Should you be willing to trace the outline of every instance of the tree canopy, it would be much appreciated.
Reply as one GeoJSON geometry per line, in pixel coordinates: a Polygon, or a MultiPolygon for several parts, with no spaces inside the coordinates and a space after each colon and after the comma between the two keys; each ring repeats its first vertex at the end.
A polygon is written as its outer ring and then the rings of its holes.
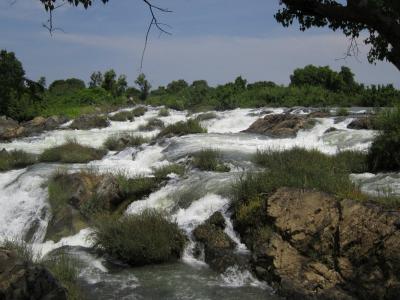
{"type": "Polygon", "coordinates": [[[359,37],[363,37],[363,32],[367,33],[364,43],[370,45],[371,49],[368,55],[368,59],[372,63],[378,60],[387,60],[392,63],[400,70],[400,1],[396,0],[348,0],[344,1],[324,0],[280,0],[280,4],[284,7],[279,10],[275,16],[277,21],[286,27],[291,26],[296,19],[300,23],[300,30],[303,31],[312,27],[323,27],[327,26],[333,30],[342,30],[344,34],[352,39],[352,41],[348,51],[348,55],[355,54],[357,46],[354,41],[359,37]]]}

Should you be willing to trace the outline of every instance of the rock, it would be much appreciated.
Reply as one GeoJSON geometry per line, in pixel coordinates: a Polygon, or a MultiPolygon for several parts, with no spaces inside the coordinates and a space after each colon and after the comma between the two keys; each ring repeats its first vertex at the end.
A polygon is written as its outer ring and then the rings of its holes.
{"type": "Polygon", "coordinates": [[[23,135],[25,130],[24,127],[20,126],[18,122],[12,119],[6,117],[2,117],[1,119],[0,117],[0,140],[9,140],[17,138],[23,135]]]}
{"type": "Polygon", "coordinates": [[[86,130],[94,128],[104,128],[109,126],[110,124],[106,117],[97,115],[84,115],[74,120],[72,124],[70,126],[71,129],[86,130]]]}
{"type": "Polygon", "coordinates": [[[9,300],[67,300],[67,292],[47,269],[40,265],[36,265],[30,262],[23,261],[15,252],[4,248],[0,248],[0,299],[9,300]]]}
{"type": "Polygon", "coordinates": [[[39,134],[45,131],[55,130],[56,129],[62,124],[68,121],[69,120],[65,117],[54,116],[47,118],[41,117],[39,116],[29,121],[22,124],[22,125],[25,129],[25,135],[28,136],[39,134]]]}
{"type": "Polygon", "coordinates": [[[292,299],[397,299],[400,294],[400,231],[396,224],[400,219],[400,212],[388,211],[376,205],[364,204],[350,200],[340,200],[328,194],[312,190],[302,190],[290,188],[281,188],[268,198],[264,220],[274,229],[272,235],[265,237],[263,241],[258,240],[249,245],[253,252],[253,268],[262,279],[278,283],[279,289],[283,294],[292,299]]]}
{"type": "Polygon", "coordinates": [[[291,138],[296,137],[299,130],[304,129],[311,129],[315,124],[315,120],[309,118],[305,116],[301,116],[289,114],[278,114],[274,115],[268,115],[255,121],[249,128],[243,131],[248,133],[263,134],[271,137],[280,138],[291,138]]]}
{"type": "Polygon", "coordinates": [[[308,115],[309,118],[324,118],[331,117],[331,113],[328,111],[329,112],[323,111],[314,111],[316,112],[312,112],[309,114],[308,115]]]}
{"type": "Polygon", "coordinates": [[[372,130],[376,129],[370,117],[360,117],[362,118],[357,118],[352,121],[347,127],[347,128],[352,129],[361,130],[359,129],[372,130]]]}
{"type": "Polygon", "coordinates": [[[331,127],[327,129],[324,133],[325,134],[332,132],[338,131],[338,129],[334,127],[331,127]]]}
{"type": "Polygon", "coordinates": [[[58,241],[63,237],[73,235],[77,233],[82,229],[87,227],[87,223],[88,215],[93,211],[99,211],[103,210],[112,211],[122,202],[120,187],[115,178],[110,175],[97,175],[85,172],[70,174],[61,174],[53,178],[54,183],[62,187],[67,191],[69,196],[64,206],[53,210],[53,215],[49,223],[46,235],[46,240],[58,241]]]}
{"type": "Polygon", "coordinates": [[[226,271],[229,267],[238,266],[244,267],[248,261],[245,258],[238,255],[234,251],[236,246],[235,242],[223,231],[225,227],[225,220],[220,212],[216,212],[203,224],[197,227],[193,232],[195,240],[204,246],[205,262],[214,270],[220,273],[226,271]]]}

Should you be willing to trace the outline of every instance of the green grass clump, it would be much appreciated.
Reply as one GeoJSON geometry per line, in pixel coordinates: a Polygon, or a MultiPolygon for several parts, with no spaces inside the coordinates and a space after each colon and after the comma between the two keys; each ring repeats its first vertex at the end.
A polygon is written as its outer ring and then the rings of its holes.
{"type": "Polygon", "coordinates": [[[219,150],[213,149],[204,149],[194,154],[193,155],[193,166],[201,170],[206,171],[225,172],[229,172],[230,168],[222,163],[221,160],[221,153],[219,150]]]}
{"type": "Polygon", "coordinates": [[[82,292],[80,288],[77,284],[79,273],[79,265],[77,260],[65,254],[63,254],[50,258],[44,261],[45,266],[62,285],[67,291],[67,300],[79,300],[83,299],[82,292]]]}
{"type": "Polygon", "coordinates": [[[122,111],[108,117],[111,121],[125,122],[126,121],[132,121],[134,120],[134,116],[132,112],[130,111],[122,111]]]}
{"type": "Polygon", "coordinates": [[[148,109],[145,107],[141,107],[143,106],[139,107],[138,107],[132,110],[131,112],[134,117],[138,117],[142,116],[146,113],[148,109]]]}
{"type": "Polygon", "coordinates": [[[159,117],[166,117],[170,115],[170,113],[168,109],[169,108],[162,107],[164,108],[161,108],[158,114],[159,117]]]}
{"type": "Polygon", "coordinates": [[[106,151],[102,149],[96,149],[88,146],[84,146],[79,144],[75,141],[69,141],[65,143],[65,144],[48,149],[47,149],[40,155],[39,160],[42,162],[50,162],[73,163],[86,163],[94,160],[98,160],[102,158],[106,153],[106,151]]]}
{"type": "Polygon", "coordinates": [[[130,134],[125,134],[119,135],[113,135],[107,138],[105,142],[104,143],[104,147],[109,150],[114,151],[120,151],[128,147],[137,147],[143,144],[148,142],[148,139],[145,138],[141,136],[138,136],[130,134]]]}
{"type": "Polygon", "coordinates": [[[148,120],[147,124],[139,126],[139,130],[144,131],[151,131],[159,129],[163,129],[165,126],[164,127],[164,123],[162,120],[155,118],[148,120]]]}
{"type": "Polygon", "coordinates": [[[38,261],[38,256],[35,255],[32,246],[22,240],[14,239],[10,239],[12,240],[3,240],[0,246],[6,249],[9,251],[11,251],[15,252],[18,257],[19,258],[24,262],[29,263],[33,263],[37,261],[38,261]]]}
{"type": "Polygon", "coordinates": [[[128,198],[132,201],[139,200],[153,192],[159,187],[159,183],[156,178],[140,176],[135,178],[129,178],[121,174],[116,177],[122,193],[124,198],[128,198]]]}
{"type": "Polygon", "coordinates": [[[200,115],[196,116],[196,120],[200,121],[204,121],[217,118],[217,114],[214,112],[205,112],[207,113],[198,114],[200,115]]]}
{"type": "Polygon", "coordinates": [[[108,127],[110,123],[109,122],[106,116],[98,115],[83,115],[74,120],[70,126],[71,129],[86,130],[94,128],[103,128],[108,127]]]}
{"type": "Polygon", "coordinates": [[[157,180],[163,180],[167,179],[168,175],[172,173],[182,176],[185,172],[185,168],[183,165],[177,164],[170,164],[165,166],[154,169],[154,175],[157,180]]]}
{"type": "Polygon", "coordinates": [[[393,109],[385,109],[378,115],[374,121],[375,125],[380,131],[370,148],[368,156],[368,164],[372,172],[379,172],[396,171],[400,170],[400,106],[393,109]]]}
{"type": "Polygon", "coordinates": [[[4,151],[0,151],[0,172],[2,171],[6,171],[14,169],[24,168],[37,162],[37,158],[35,155],[27,153],[23,151],[19,150],[10,151],[10,152],[3,150],[4,151]]]}
{"type": "Polygon", "coordinates": [[[185,243],[185,237],[176,223],[170,221],[161,213],[155,210],[146,210],[137,215],[131,215],[120,218],[113,216],[103,216],[95,223],[94,234],[95,243],[108,254],[134,266],[140,266],[150,264],[155,264],[177,260],[181,257],[185,243]]]}
{"type": "Polygon", "coordinates": [[[199,121],[191,119],[190,119],[185,122],[186,121],[181,121],[174,124],[170,125],[165,128],[159,133],[158,137],[179,136],[186,135],[190,134],[205,133],[208,131],[200,125],[199,121]]]}

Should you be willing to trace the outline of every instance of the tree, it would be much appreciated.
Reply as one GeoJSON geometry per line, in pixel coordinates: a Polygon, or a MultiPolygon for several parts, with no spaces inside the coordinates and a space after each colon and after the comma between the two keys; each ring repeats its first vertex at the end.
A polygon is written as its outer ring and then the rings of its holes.
{"type": "Polygon", "coordinates": [[[291,26],[296,19],[299,23],[302,31],[312,27],[323,27],[327,26],[334,31],[338,30],[342,30],[345,35],[351,38],[351,43],[346,55],[356,55],[358,51],[356,40],[364,31],[368,33],[368,37],[364,41],[365,44],[371,45],[371,49],[368,55],[368,59],[372,63],[378,60],[387,60],[392,63],[400,70],[400,1],[396,0],[348,0],[344,1],[326,0],[280,0],[280,4],[284,7],[279,10],[275,16],[277,21],[286,27],[291,26]]]}
{"type": "Polygon", "coordinates": [[[175,94],[187,88],[188,88],[188,84],[185,80],[181,79],[177,80],[175,80],[171,82],[167,85],[167,92],[171,94],[175,94]]]}
{"type": "Polygon", "coordinates": [[[95,88],[100,87],[103,81],[103,76],[101,72],[99,71],[95,72],[93,72],[90,77],[89,88],[95,88]]]}
{"type": "Polygon", "coordinates": [[[60,94],[73,92],[77,90],[85,89],[87,87],[86,86],[83,80],[75,78],[68,78],[70,79],[62,80],[56,80],[50,84],[49,89],[50,92],[60,94]]]}
{"type": "Polygon", "coordinates": [[[141,92],[140,99],[142,100],[146,100],[149,94],[151,87],[151,85],[146,78],[145,74],[141,73],[137,78],[135,82],[139,87],[141,92]]]}
{"type": "Polygon", "coordinates": [[[38,84],[43,87],[44,90],[46,87],[46,78],[43,76],[41,76],[37,82],[37,84],[38,84]]]}
{"type": "Polygon", "coordinates": [[[242,91],[246,89],[247,85],[247,80],[242,78],[243,77],[239,76],[235,79],[234,85],[236,90],[238,91],[242,91]]]}
{"type": "Polygon", "coordinates": [[[116,88],[115,95],[118,96],[122,96],[126,91],[128,84],[126,79],[126,75],[120,75],[117,80],[116,84],[116,88]]]}
{"type": "Polygon", "coordinates": [[[16,58],[14,52],[8,52],[5,50],[1,50],[0,53],[0,115],[4,114],[8,115],[10,104],[15,98],[19,98],[23,93],[25,89],[25,72],[20,61],[16,58]]]}
{"type": "Polygon", "coordinates": [[[110,92],[113,93],[115,89],[116,85],[116,74],[114,70],[112,69],[107,71],[104,74],[104,76],[102,84],[102,88],[106,89],[105,90],[110,92]]]}

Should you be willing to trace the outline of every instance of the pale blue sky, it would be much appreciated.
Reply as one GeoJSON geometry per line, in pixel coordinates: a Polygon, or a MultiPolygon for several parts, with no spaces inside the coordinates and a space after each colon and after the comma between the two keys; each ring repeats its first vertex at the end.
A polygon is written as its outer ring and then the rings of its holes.
{"type": "MultiPolygon", "coordinates": [[[[249,81],[268,80],[286,84],[293,69],[309,64],[328,65],[338,70],[342,64],[354,69],[358,81],[366,83],[393,83],[400,88],[400,80],[397,70],[389,63],[368,64],[366,57],[368,51],[367,47],[361,47],[360,61],[350,58],[345,61],[336,59],[343,56],[348,40],[339,33],[333,33],[327,30],[312,30],[305,33],[298,31],[296,27],[284,28],[275,21],[273,16],[278,7],[278,0],[161,0],[153,2],[174,12],[160,16],[160,21],[171,25],[172,36],[152,34],[143,69],[154,86],[164,85],[172,80],[182,78],[186,80],[205,79],[211,84],[223,83],[232,80],[239,75],[246,77],[249,81]]],[[[131,85],[139,72],[140,58],[146,29],[150,20],[149,12],[140,0],[110,0],[110,4],[104,5],[95,0],[95,7],[86,11],[65,6],[56,11],[54,17],[55,25],[62,28],[65,32],[56,32],[52,38],[41,25],[48,19],[38,0],[18,0],[11,6],[12,0],[0,0],[0,47],[15,52],[24,65],[27,75],[34,79],[44,75],[50,82],[58,78],[77,77],[87,81],[92,71],[113,68],[119,73],[127,74],[131,85]]]]}

